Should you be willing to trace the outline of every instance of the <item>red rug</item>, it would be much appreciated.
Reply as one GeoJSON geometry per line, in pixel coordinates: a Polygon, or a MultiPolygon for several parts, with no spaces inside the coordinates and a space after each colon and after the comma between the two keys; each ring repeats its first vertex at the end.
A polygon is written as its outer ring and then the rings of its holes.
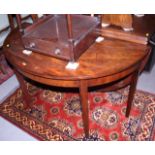
{"type": "Polygon", "coordinates": [[[0,64],[4,69],[5,67],[5,73],[6,71],[5,75],[0,69],[0,84],[1,84],[11,77],[14,73],[13,72],[13,71],[7,63],[5,59],[4,55],[0,55],[0,64]]]}
{"type": "Polygon", "coordinates": [[[155,96],[151,94],[141,91],[137,91],[133,102],[133,107],[129,118],[125,117],[126,106],[126,102],[128,94],[128,88],[123,89],[116,92],[109,92],[105,93],[99,92],[89,92],[89,105],[90,113],[89,111],[90,127],[90,135],[89,139],[85,139],[84,135],[82,118],[81,117],[81,107],[79,99],[78,93],[71,93],[57,92],[52,90],[46,89],[42,89],[34,86],[27,83],[29,93],[33,96],[33,103],[30,103],[32,108],[24,109],[24,105],[25,103],[22,98],[22,92],[20,88],[0,106],[0,115],[14,124],[41,140],[117,140],[121,141],[142,140],[155,140],[155,130],[154,126],[155,122],[155,96]]]}

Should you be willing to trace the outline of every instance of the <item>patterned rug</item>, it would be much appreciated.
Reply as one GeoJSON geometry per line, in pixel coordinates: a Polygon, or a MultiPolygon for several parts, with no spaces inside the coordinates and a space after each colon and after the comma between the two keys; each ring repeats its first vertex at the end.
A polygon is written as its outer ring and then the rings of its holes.
{"type": "Polygon", "coordinates": [[[1,84],[7,80],[8,79],[14,74],[12,69],[10,68],[5,59],[4,55],[0,55],[0,63],[1,67],[5,68],[5,73],[6,71],[5,75],[0,69],[0,84],[1,84]]]}
{"type": "Polygon", "coordinates": [[[71,140],[69,141],[77,140],[93,140],[91,141],[100,140],[115,140],[124,141],[139,140],[143,141],[150,140],[155,140],[155,96],[151,94],[141,91],[137,91],[133,102],[133,107],[129,118],[125,118],[126,104],[128,93],[128,88],[113,92],[109,92],[105,93],[101,92],[89,92],[89,107],[90,135],[89,139],[86,139],[84,135],[82,118],[81,117],[81,107],[79,98],[78,93],[60,92],[55,91],[50,89],[44,89],[40,87],[37,87],[27,82],[28,91],[33,98],[32,104],[30,102],[31,108],[24,109],[26,103],[22,98],[22,91],[23,90],[19,89],[0,106],[0,115],[14,124],[40,140],[71,140]]]}

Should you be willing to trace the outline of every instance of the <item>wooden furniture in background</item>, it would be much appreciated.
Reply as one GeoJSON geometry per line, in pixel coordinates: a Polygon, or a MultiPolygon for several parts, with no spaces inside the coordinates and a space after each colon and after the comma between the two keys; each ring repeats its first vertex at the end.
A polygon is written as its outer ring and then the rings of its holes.
{"type": "MultiPolygon", "coordinates": [[[[123,31],[122,28],[116,26],[117,24],[115,26],[113,25],[112,25],[108,27],[103,28],[101,34],[106,37],[110,37],[112,38],[124,40],[141,44],[147,45],[148,43],[149,38],[151,34],[155,31],[155,15],[151,14],[147,14],[142,17],[138,17],[134,15],[132,15],[132,23],[133,31],[127,32],[123,31]]],[[[110,15],[115,17],[117,15],[110,15]]]]}
{"type": "Polygon", "coordinates": [[[15,15],[17,23],[17,24],[19,28],[20,32],[22,32],[23,34],[24,30],[22,28],[23,19],[24,20],[28,18],[31,18],[33,22],[34,22],[38,20],[38,15],[36,14],[31,14],[27,15],[23,16],[25,15],[22,16],[21,14],[17,14],[15,15]]]}
{"type": "Polygon", "coordinates": [[[132,15],[130,14],[105,14],[103,15],[102,16],[102,23],[110,25],[113,25],[121,27],[123,29],[133,30],[132,29],[132,23],[133,25],[132,15]]]}
{"type": "Polygon", "coordinates": [[[2,63],[1,65],[2,59],[1,61],[2,57],[3,52],[1,47],[0,49],[0,71],[4,74],[6,74],[7,73],[3,65],[2,63]]]}
{"type": "MultiPolygon", "coordinates": [[[[10,15],[4,14],[0,14],[0,55],[3,55],[3,51],[2,47],[3,49],[3,44],[6,38],[10,31],[14,29],[14,25],[13,20],[14,19],[10,18],[10,15]]],[[[0,69],[3,74],[6,74],[7,73],[5,67],[4,68],[3,63],[2,65],[0,60],[0,69]]]]}
{"type": "MultiPolygon", "coordinates": [[[[128,42],[114,39],[106,38],[103,42],[93,44],[82,56],[78,59],[79,67],[75,70],[66,69],[67,61],[65,61],[31,51],[33,52],[29,55],[25,55],[23,52],[24,48],[22,45],[21,37],[17,28],[9,36],[5,42],[4,49],[5,55],[8,60],[14,67],[16,73],[19,80],[24,93],[25,98],[29,98],[26,90],[26,86],[24,85],[23,78],[26,77],[30,79],[38,82],[44,84],[52,86],[70,88],[79,88],[79,92],[81,101],[82,111],[82,115],[84,127],[84,132],[86,137],[89,138],[89,116],[88,93],[88,88],[93,88],[97,86],[102,86],[106,92],[106,90],[111,90],[118,89],[127,85],[130,85],[128,101],[127,102],[127,107],[126,116],[128,117],[131,109],[132,103],[139,72],[143,69],[149,55],[149,48],[144,45],[128,42]]],[[[26,103],[30,104],[31,100],[26,103]]]]}

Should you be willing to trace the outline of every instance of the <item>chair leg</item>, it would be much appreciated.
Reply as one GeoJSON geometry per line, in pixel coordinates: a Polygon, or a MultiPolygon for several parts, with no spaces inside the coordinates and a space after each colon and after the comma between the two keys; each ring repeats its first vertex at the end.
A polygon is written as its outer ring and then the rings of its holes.
{"type": "Polygon", "coordinates": [[[5,70],[1,64],[0,65],[0,69],[3,74],[7,74],[6,70],[5,70]]]}
{"type": "Polygon", "coordinates": [[[138,73],[140,72],[137,71],[135,72],[134,72],[132,77],[131,80],[129,91],[128,99],[127,104],[126,117],[129,117],[132,105],[132,103],[136,89],[137,82],[138,78],[138,73]]]}
{"type": "MultiPolygon", "coordinates": [[[[4,67],[2,63],[1,64],[2,59],[1,61],[2,58],[3,60],[2,53],[0,53],[1,54],[0,57],[0,69],[3,74],[7,74],[7,72],[4,67]]],[[[1,51],[0,50],[0,52],[1,52],[1,51]]]]}
{"type": "Polygon", "coordinates": [[[8,17],[11,30],[13,30],[15,27],[14,23],[13,16],[12,14],[8,14],[8,17]]]}

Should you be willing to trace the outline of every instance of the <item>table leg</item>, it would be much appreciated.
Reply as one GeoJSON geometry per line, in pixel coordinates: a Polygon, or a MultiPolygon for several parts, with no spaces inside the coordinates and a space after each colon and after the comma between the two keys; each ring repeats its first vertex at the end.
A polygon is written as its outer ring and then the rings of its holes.
{"type": "Polygon", "coordinates": [[[87,81],[82,80],[81,82],[80,80],[80,89],[79,87],[80,92],[80,96],[82,107],[82,115],[84,127],[85,137],[88,138],[89,138],[89,117],[88,102],[88,88],[87,81]]]}
{"type": "Polygon", "coordinates": [[[28,90],[24,81],[24,77],[16,70],[14,70],[14,72],[20,84],[20,86],[22,90],[23,94],[23,98],[26,103],[25,108],[29,108],[30,106],[31,100],[32,102],[32,97],[29,95],[28,90]]]}
{"type": "Polygon", "coordinates": [[[138,78],[138,73],[140,72],[137,71],[135,72],[134,72],[132,77],[131,80],[129,91],[128,99],[127,104],[126,117],[129,117],[130,111],[131,111],[132,103],[136,89],[137,82],[138,78]]]}

